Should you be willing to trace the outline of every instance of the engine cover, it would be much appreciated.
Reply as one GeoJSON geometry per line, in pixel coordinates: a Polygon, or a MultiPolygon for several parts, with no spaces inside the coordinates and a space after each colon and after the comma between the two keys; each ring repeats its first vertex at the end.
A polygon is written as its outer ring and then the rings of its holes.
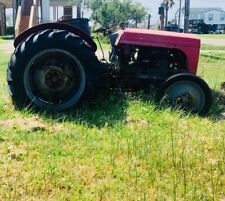
{"type": "Polygon", "coordinates": [[[190,73],[195,74],[196,74],[198,64],[200,49],[200,39],[191,34],[177,33],[170,32],[164,31],[159,31],[143,29],[138,29],[128,28],[119,32],[119,36],[116,42],[116,46],[127,45],[144,46],[159,47],[163,48],[176,49],[180,50],[186,55],[188,63],[188,69],[190,73]]]}

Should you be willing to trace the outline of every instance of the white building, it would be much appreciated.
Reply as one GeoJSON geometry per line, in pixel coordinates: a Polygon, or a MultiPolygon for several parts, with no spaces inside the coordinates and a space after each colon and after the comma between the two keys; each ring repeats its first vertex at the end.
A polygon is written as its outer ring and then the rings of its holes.
{"type": "Polygon", "coordinates": [[[11,8],[7,8],[6,11],[6,25],[9,26],[13,26],[13,9],[11,8]]]}
{"type": "MultiPolygon", "coordinates": [[[[225,11],[224,11],[220,8],[192,8],[191,7],[190,12],[189,20],[203,20],[205,24],[209,25],[213,25],[216,26],[216,29],[225,29],[225,11]]],[[[184,9],[182,9],[181,16],[181,20],[180,24],[182,29],[184,26],[184,9]]],[[[176,19],[179,19],[178,14],[179,16],[179,11],[177,11],[175,17],[176,15],[176,19]]]]}
{"type": "MultiPolygon", "coordinates": [[[[50,17],[49,21],[52,22],[57,20],[63,16],[63,6],[72,6],[72,17],[75,18],[76,18],[76,11],[77,7],[75,6],[77,1],[78,0],[65,0],[67,1],[61,0],[50,0],[49,17],[50,17]]],[[[7,26],[13,26],[13,9],[9,7],[12,7],[11,4],[8,5],[10,6],[6,8],[6,22],[7,26]]],[[[91,10],[83,7],[81,9],[82,13],[82,17],[86,18],[90,18],[91,14],[91,10]]],[[[41,15],[41,11],[39,7],[39,16],[41,15]]],[[[40,1],[38,1],[39,3],[40,5],[40,1]]],[[[13,0],[15,1],[17,0],[13,0]]],[[[1,0],[0,1],[1,3],[1,0]]]]}

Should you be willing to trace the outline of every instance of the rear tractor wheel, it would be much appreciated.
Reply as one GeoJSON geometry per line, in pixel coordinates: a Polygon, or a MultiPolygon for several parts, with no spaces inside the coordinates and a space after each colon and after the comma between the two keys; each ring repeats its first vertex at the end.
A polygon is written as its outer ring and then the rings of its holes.
{"type": "Polygon", "coordinates": [[[163,103],[169,104],[171,106],[176,108],[181,109],[187,112],[190,112],[194,114],[204,115],[209,112],[210,108],[212,104],[212,97],[210,88],[208,86],[205,81],[198,77],[193,75],[187,74],[178,74],[171,77],[167,80],[164,83],[161,88],[159,92],[159,97],[163,103]]]}
{"type": "Polygon", "coordinates": [[[39,53],[29,61],[24,72],[24,76],[23,80],[26,93],[30,100],[36,105],[40,107],[45,107],[45,105],[54,109],[63,109],[71,106],[79,100],[84,92],[86,77],[83,65],[79,61],[75,56],[63,50],[57,49],[48,49],[50,50],[43,51],[39,53]]]}
{"type": "Polygon", "coordinates": [[[19,107],[23,106],[33,105],[41,109],[48,109],[60,111],[68,109],[78,104],[83,97],[87,98],[97,86],[97,70],[94,69],[98,65],[98,61],[92,49],[85,44],[81,39],[65,31],[49,30],[48,30],[32,35],[19,45],[12,56],[7,73],[7,79],[9,88],[14,104],[19,107]]]}

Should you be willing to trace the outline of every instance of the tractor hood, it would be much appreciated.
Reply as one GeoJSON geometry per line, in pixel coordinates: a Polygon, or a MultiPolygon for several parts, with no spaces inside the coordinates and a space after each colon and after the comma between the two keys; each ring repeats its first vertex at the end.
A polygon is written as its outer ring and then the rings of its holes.
{"type": "Polygon", "coordinates": [[[129,44],[144,46],[152,46],[168,48],[190,47],[195,48],[200,48],[200,39],[191,34],[178,33],[165,31],[157,31],[153,30],[141,29],[128,28],[119,32],[119,36],[116,42],[116,45],[129,44]]]}

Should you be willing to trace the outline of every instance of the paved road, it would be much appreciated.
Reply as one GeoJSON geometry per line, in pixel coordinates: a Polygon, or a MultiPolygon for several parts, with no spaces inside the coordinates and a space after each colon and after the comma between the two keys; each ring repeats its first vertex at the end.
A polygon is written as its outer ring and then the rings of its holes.
{"type": "Polygon", "coordinates": [[[204,44],[212,45],[225,46],[225,39],[215,39],[205,38],[201,38],[201,43],[204,44]]]}
{"type": "Polygon", "coordinates": [[[0,51],[8,54],[11,54],[13,51],[14,50],[13,41],[7,41],[6,43],[2,44],[0,44],[0,51]]]}

